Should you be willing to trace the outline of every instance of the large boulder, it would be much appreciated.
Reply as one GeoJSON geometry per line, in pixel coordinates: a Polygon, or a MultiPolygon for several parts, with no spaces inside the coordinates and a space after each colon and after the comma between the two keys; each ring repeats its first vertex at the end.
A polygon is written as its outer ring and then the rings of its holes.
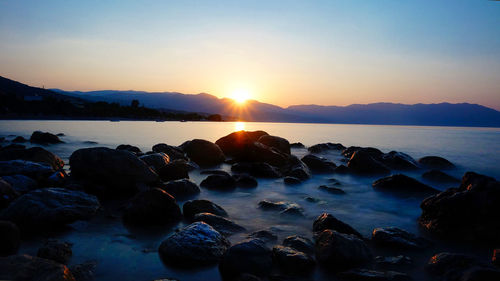
{"type": "Polygon", "coordinates": [[[304,253],[309,254],[314,254],[314,243],[309,239],[301,236],[295,235],[294,235],[286,237],[283,241],[283,246],[290,247],[304,253]]]}
{"type": "Polygon", "coordinates": [[[327,267],[331,269],[339,270],[357,267],[371,261],[372,256],[365,242],[354,235],[345,234],[332,230],[327,229],[317,235],[315,248],[317,261],[327,267]]]}
{"type": "Polygon", "coordinates": [[[327,142],[329,143],[324,143],[316,144],[308,148],[308,151],[312,153],[319,153],[331,150],[343,151],[345,148],[346,147],[339,143],[335,143],[327,142]]]}
{"type": "Polygon", "coordinates": [[[138,158],[145,162],[148,166],[152,167],[157,173],[164,167],[168,164],[170,163],[170,159],[168,155],[162,152],[157,152],[159,153],[152,153],[143,155],[138,158]]]}
{"type": "Polygon", "coordinates": [[[421,195],[426,196],[435,194],[440,191],[420,182],[415,179],[405,175],[401,174],[396,174],[390,176],[379,179],[373,182],[372,186],[375,190],[389,192],[400,195],[421,195]]]}
{"type": "Polygon", "coordinates": [[[442,281],[491,281],[500,280],[500,270],[488,264],[483,263],[474,257],[462,254],[442,252],[431,257],[426,267],[427,272],[434,277],[438,277],[442,281]]]}
{"type": "Polygon", "coordinates": [[[173,146],[168,145],[164,143],[159,143],[161,144],[157,144],[152,147],[152,151],[159,153],[164,153],[168,155],[171,160],[175,160],[179,159],[188,160],[185,156],[183,151],[179,147],[173,146]]]}
{"type": "Polygon", "coordinates": [[[267,276],[271,273],[272,267],[272,252],[261,239],[249,239],[236,244],[229,248],[219,267],[221,274],[225,280],[237,280],[241,275],[250,274],[261,277],[267,276]]]}
{"type": "Polygon", "coordinates": [[[430,246],[430,242],[422,237],[418,237],[415,235],[399,228],[395,227],[382,227],[380,228],[375,228],[372,233],[372,241],[377,244],[382,246],[391,247],[396,249],[400,249],[404,248],[409,249],[422,249],[430,246]]]}
{"type": "Polygon", "coordinates": [[[232,165],[231,170],[237,173],[247,173],[255,177],[260,178],[277,178],[281,177],[281,172],[275,167],[266,163],[260,162],[256,162],[252,163],[248,162],[239,162],[232,165]]]}
{"type": "Polygon", "coordinates": [[[141,150],[141,149],[136,146],[131,145],[127,144],[121,144],[116,147],[116,150],[123,150],[131,152],[139,156],[143,154],[141,150]]]}
{"type": "Polygon", "coordinates": [[[55,144],[62,143],[64,142],[60,140],[58,136],[48,132],[34,131],[36,132],[33,132],[30,138],[30,142],[32,143],[48,145],[46,144],[55,144]]]}
{"type": "Polygon", "coordinates": [[[63,168],[64,164],[63,160],[56,155],[49,151],[43,148],[39,147],[32,147],[27,149],[24,147],[13,146],[0,149],[0,161],[17,160],[23,160],[49,165],[55,170],[63,168]]]}
{"type": "Polygon", "coordinates": [[[419,168],[418,164],[412,157],[407,154],[400,152],[395,151],[391,151],[391,152],[384,154],[380,157],[380,161],[387,166],[392,169],[399,170],[414,170],[419,168]]]}
{"type": "Polygon", "coordinates": [[[165,263],[183,266],[196,267],[196,266],[216,263],[220,261],[231,244],[226,238],[209,225],[203,222],[195,222],[185,227],[172,235],[162,242],[159,248],[159,252],[160,256],[165,263]]]}
{"type": "Polygon", "coordinates": [[[98,199],[94,196],[78,191],[73,191],[62,188],[45,188],[32,191],[23,195],[11,203],[7,208],[0,212],[0,219],[9,220],[16,223],[20,228],[48,228],[60,226],[71,223],[77,220],[85,220],[90,218],[96,213],[100,206],[98,199]]]}
{"type": "Polygon", "coordinates": [[[327,158],[320,157],[310,154],[304,156],[301,160],[305,163],[310,170],[315,173],[332,173],[335,171],[336,165],[332,162],[326,159],[327,158]]]}
{"type": "Polygon", "coordinates": [[[273,259],[280,269],[286,273],[295,274],[299,274],[301,275],[306,274],[312,270],[315,266],[315,262],[313,258],[307,254],[303,252],[297,250],[293,248],[279,245],[277,245],[272,248],[273,254],[273,259]]]}
{"type": "Polygon", "coordinates": [[[19,174],[31,177],[37,179],[45,179],[54,173],[54,169],[50,166],[46,164],[43,164],[29,161],[21,160],[10,160],[8,161],[0,161],[0,176],[17,175],[19,174]]]}
{"type": "Polygon", "coordinates": [[[347,165],[350,171],[360,174],[370,175],[389,174],[390,172],[389,168],[380,162],[375,159],[371,154],[365,151],[361,150],[353,153],[347,165]]]}
{"type": "Polygon", "coordinates": [[[234,190],[236,187],[236,181],[232,176],[227,173],[222,173],[220,174],[214,174],[210,175],[206,178],[200,183],[200,186],[211,190],[228,191],[234,190]]]}
{"type": "Polygon", "coordinates": [[[437,156],[426,156],[419,159],[418,162],[421,166],[430,169],[435,169],[439,170],[446,169],[450,169],[455,167],[455,165],[448,160],[444,158],[437,156]]]}
{"type": "Polygon", "coordinates": [[[130,202],[124,211],[123,218],[126,223],[133,225],[156,225],[176,222],[182,219],[181,210],[177,204],[175,198],[163,190],[156,188],[155,188],[138,193],[130,202]]]}
{"type": "Polygon", "coordinates": [[[177,180],[170,181],[161,186],[160,188],[168,193],[178,200],[184,200],[193,197],[197,195],[201,192],[197,184],[188,179],[181,179],[177,180]]]}
{"type": "Polygon", "coordinates": [[[18,227],[13,223],[9,221],[0,221],[0,256],[6,256],[11,255],[16,253],[19,247],[21,242],[20,231],[18,227]]]}
{"type": "Polygon", "coordinates": [[[69,243],[53,239],[50,239],[45,242],[43,246],[38,249],[37,255],[38,257],[55,261],[62,264],[67,264],[73,253],[71,247],[73,246],[69,243]]]}
{"type": "Polygon", "coordinates": [[[265,135],[269,135],[263,131],[245,131],[240,131],[234,132],[226,136],[219,139],[215,142],[221,149],[224,153],[226,155],[230,156],[237,157],[241,154],[244,154],[244,150],[245,150],[247,146],[259,140],[259,138],[265,135]]]}
{"type": "Polygon", "coordinates": [[[187,161],[182,159],[178,159],[171,162],[166,165],[160,169],[159,169],[158,173],[160,177],[163,181],[177,180],[180,179],[189,178],[189,171],[193,170],[193,166],[190,165],[187,161]]]}
{"type": "Polygon", "coordinates": [[[206,200],[192,200],[184,203],[183,208],[183,212],[185,219],[192,220],[196,214],[201,213],[209,213],[220,216],[227,217],[227,212],[223,208],[216,204],[210,201],[206,200]]]}
{"type": "Polygon", "coordinates": [[[263,135],[258,139],[258,143],[259,142],[269,147],[270,147],[274,148],[283,153],[290,154],[291,152],[290,145],[289,141],[283,138],[276,136],[267,135],[263,135]]]}
{"type": "Polygon", "coordinates": [[[327,229],[336,231],[345,234],[354,235],[359,238],[363,238],[361,234],[352,227],[338,219],[332,215],[327,213],[323,213],[314,220],[313,225],[313,232],[320,233],[327,229]]]}
{"type": "Polygon", "coordinates": [[[243,174],[241,175],[237,175],[233,176],[236,182],[236,186],[244,188],[254,188],[258,186],[258,182],[256,178],[252,176],[243,174]]]}
{"type": "Polygon", "coordinates": [[[20,175],[3,176],[2,179],[9,183],[16,191],[22,194],[26,193],[37,188],[38,186],[37,182],[33,179],[24,175],[20,175]]]}
{"type": "Polygon", "coordinates": [[[342,155],[347,158],[351,158],[356,152],[362,152],[374,158],[375,159],[380,159],[384,153],[378,149],[377,148],[369,147],[364,147],[352,146],[347,148],[342,151],[342,155]]]}
{"type": "Polygon", "coordinates": [[[194,139],[183,143],[180,147],[187,155],[191,160],[201,166],[212,166],[220,164],[224,162],[225,158],[224,154],[218,145],[206,140],[198,139],[194,139]]]}
{"type": "Polygon", "coordinates": [[[194,216],[193,221],[201,221],[207,223],[215,229],[224,236],[228,236],[240,232],[245,231],[245,228],[224,217],[216,215],[209,213],[199,213],[194,216]]]}
{"type": "Polygon", "coordinates": [[[65,266],[54,261],[27,255],[14,255],[6,257],[0,257],[0,280],[12,280],[35,281],[76,281],[69,269],[65,266]]]}
{"type": "Polygon", "coordinates": [[[0,178],[0,209],[2,209],[6,207],[14,200],[20,195],[9,183],[0,178]]]}
{"type": "Polygon", "coordinates": [[[422,214],[419,219],[420,225],[432,233],[443,237],[447,237],[460,240],[500,242],[500,212],[498,212],[498,206],[500,206],[500,183],[492,178],[471,172],[468,172],[463,176],[461,185],[457,188],[450,188],[436,195],[427,198],[421,202],[422,214]]]}

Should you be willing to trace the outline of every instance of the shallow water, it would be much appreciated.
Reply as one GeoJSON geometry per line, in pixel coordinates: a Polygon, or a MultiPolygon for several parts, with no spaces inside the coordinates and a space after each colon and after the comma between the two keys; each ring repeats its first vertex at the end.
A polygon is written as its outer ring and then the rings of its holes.
{"type": "MultiPolygon", "coordinates": [[[[376,147],[385,152],[395,150],[407,153],[417,159],[426,155],[438,155],[448,159],[458,166],[448,174],[459,177],[466,171],[471,170],[498,178],[500,174],[500,128],[470,128],[317,124],[205,122],[153,122],[131,121],[124,122],[94,121],[0,121],[0,136],[21,135],[28,138],[34,130],[39,130],[66,134],[62,139],[67,143],[45,147],[66,161],[74,150],[84,147],[97,146],[115,147],[121,143],[135,145],[146,151],[150,150],[152,145],[163,142],[176,146],[187,140],[201,138],[213,141],[236,130],[261,130],[286,138],[291,142],[302,142],[307,146],[322,142],[339,142],[347,146],[355,145],[376,147]],[[95,141],[99,144],[88,144],[83,141],[95,141]]],[[[312,179],[299,186],[285,186],[281,180],[259,179],[259,186],[255,189],[237,189],[233,192],[216,192],[203,189],[198,198],[208,199],[224,207],[232,220],[247,228],[248,232],[229,237],[233,243],[243,239],[247,233],[271,227],[278,231],[279,241],[291,234],[299,234],[311,238],[313,219],[323,212],[329,212],[351,225],[368,238],[374,227],[395,226],[423,235],[415,222],[421,212],[419,206],[422,198],[401,198],[373,191],[371,184],[376,178],[344,175],[315,175],[312,179]],[[266,212],[257,208],[258,202],[264,199],[276,199],[297,202],[305,211],[305,218],[285,218],[274,212],[266,212]],[[328,194],[317,189],[318,185],[324,184],[333,177],[339,180],[347,195],[328,194]],[[320,199],[320,203],[312,203],[304,200],[308,196],[320,199]]],[[[110,215],[101,215],[90,221],[75,224],[72,230],[56,234],[59,238],[72,242],[74,255],[69,264],[73,264],[95,259],[98,263],[96,280],[150,280],[160,278],[172,277],[182,280],[220,280],[219,274],[216,266],[193,270],[180,270],[163,265],[156,250],[163,239],[171,233],[174,229],[163,229],[152,231],[140,231],[124,227],[120,220],[117,208],[109,207],[110,215]]],[[[405,271],[418,280],[427,279],[421,269],[426,260],[434,253],[444,250],[473,253],[484,259],[489,258],[489,249],[468,245],[458,245],[451,243],[438,243],[435,247],[423,252],[410,253],[417,265],[405,271]]],[[[43,238],[34,238],[24,243],[20,252],[35,254],[43,238]]],[[[317,280],[332,280],[332,274],[318,270],[312,276],[317,280]]],[[[323,155],[338,164],[342,164],[339,152],[331,152],[323,155]]],[[[189,175],[198,184],[207,176],[193,170],[189,175]]],[[[375,255],[402,253],[373,248],[375,255]]],[[[300,157],[308,152],[304,149],[293,149],[292,153],[300,157]]],[[[419,172],[407,174],[421,180],[419,172]]],[[[230,170],[230,166],[221,164],[220,169],[230,170]]],[[[441,190],[448,186],[433,186],[441,190]]]]}

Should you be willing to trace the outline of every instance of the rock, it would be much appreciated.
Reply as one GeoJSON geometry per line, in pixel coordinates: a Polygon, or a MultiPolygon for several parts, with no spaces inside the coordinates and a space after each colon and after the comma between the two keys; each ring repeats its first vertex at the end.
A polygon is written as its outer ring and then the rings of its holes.
{"type": "Polygon", "coordinates": [[[391,151],[391,152],[384,154],[380,157],[380,161],[388,167],[392,169],[401,170],[414,170],[419,168],[419,166],[417,162],[410,156],[404,153],[395,151],[391,151]]]}
{"type": "Polygon", "coordinates": [[[158,171],[160,178],[164,181],[176,180],[180,179],[189,178],[189,176],[188,172],[192,170],[192,168],[186,160],[179,159],[173,161],[169,163],[158,171]]]}
{"type": "Polygon", "coordinates": [[[460,183],[460,180],[445,173],[439,170],[431,170],[422,174],[422,178],[429,181],[439,183],[446,183],[453,184],[460,183]]]}
{"type": "Polygon", "coordinates": [[[284,178],[284,183],[287,185],[296,185],[301,184],[301,180],[297,178],[288,176],[284,178]]]}
{"type": "Polygon", "coordinates": [[[94,272],[95,272],[97,266],[97,262],[93,261],[88,261],[83,263],[74,265],[70,267],[70,270],[76,280],[77,281],[93,281],[95,276],[94,272]]]}
{"type": "Polygon", "coordinates": [[[291,162],[295,160],[295,163],[293,163],[285,174],[286,174],[286,176],[294,177],[302,181],[309,179],[311,176],[310,170],[306,164],[294,156],[292,155],[290,158],[291,162]]]}
{"type": "Polygon", "coordinates": [[[307,254],[299,251],[293,248],[279,245],[275,245],[272,250],[273,254],[273,259],[278,266],[285,272],[294,274],[299,274],[301,275],[306,274],[312,270],[315,266],[315,262],[313,258],[307,254]]]}
{"type": "Polygon", "coordinates": [[[15,254],[19,248],[21,241],[19,228],[13,223],[9,221],[0,221],[0,257],[15,254]]]}
{"type": "Polygon", "coordinates": [[[372,233],[372,241],[377,244],[382,246],[391,247],[398,249],[422,249],[426,248],[430,246],[430,242],[422,237],[418,237],[415,235],[404,230],[394,227],[386,227],[384,228],[375,228],[372,233]]]}
{"type": "Polygon", "coordinates": [[[56,155],[49,151],[43,148],[39,147],[34,147],[27,149],[23,146],[19,147],[15,146],[9,147],[0,149],[0,160],[4,161],[15,160],[24,160],[34,162],[41,164],[45,164],[51,166],[55,170],[61,169],[65,166],[63,160],[56,155]]]}
{"type": "Polygon", "coordinates": [[[295,143],[291,143],[290,146],[292,148],[305,148],[304,144],[301,143],[301,142],[297,142],[295,143]]]}
{"type": "Polygon", "coordinates": [[[247,238],[252,239],[259,239],[263,241],[265,243],[273,243],[277,241],[278,240],[278,236],[276,234],[269,230],[260,230],[250,233],[247,237],[247,238]]]}
{"type": "Polygon", "coordinates": [[[123,218],[126,223],[133,225],[155,225],[172,223],[180,221],[182,217],[181,211],[174,197],[162,190],[157,188],[152,188],[152,189],[141,192],[131,199],[123,214],[123,218]]]}
{"type": "Polygon", "coordinates": [[[424,167],[430,169],[442,170],[443,169],[451,169],[455,167],[455,165],[446,159],[438,156],[427,156],[420,158],[418,161],[419,164],[424,167]]]}
{"type": "Polygon", "coordinates": [[[73,178],[89,182],[100,184],[110,187],[110,191],[106,195],[113,195],[114,191],[125,193],[135,192],[138,184],[153,185],[159,181],[158,176],[150,167],[131,152],[123,150],[116,150],[103,147],[89,148],[79,149],[72,153],[70,157],[71,174],[73,178]]]}
{"type": "Polygon", "coordinates": [[[184,143],[180,146],[190,159],[202,167],[218,165],[224,162],[225,158],[224,154],[218,145],[206,140],[198,139],[193,139],[195,140],[188,141],[184,143]]]}
{"type": "Polygon", "coordinates": [[[188,159],[184,156],[184,152],[180,148],[173,146],[168,145],[164,143],[160,143],[153,146],[152,149],[153,151],[158,153],[161,152],[167,154],[171,161],[179,159],[186,160],[188,159]]]}
{"type": "Polygon", "coordinates": [[[259,239],[251,239],[236,244],[230,247],[220,264],[219,268],[224,279],[231,280],[237,279],[241,274],[250,274],[261,277],[267,276],[271,273],[272,267],[272,251],[266,247],[264,242],[259,239]]]}
{"type": "Polygon", "coordinates": [[[377,148],[369,147],[362,147],[352,146],[347,148],[342,151],[342,155],[347,158],[352,158],[353,155],[357,152],[363,152],[363,154],[366,154],[370,156],[375,159],[380,159],[384,153],[378,149],[377,148]]]}
{"type": "Polygon", "coordinates": [[[61,264],[67,264],[72,255],[72,251],[71,249],[72,245],[70,243],[58,241],[59,240],[49,239],[38,251],[37,256],[45,259],[52,260],[61,264]]]}
{"type": "Polygon", "coordinates": [[[334,230],[341,233],[354,235],[359,238],[363,238],[361,234],[349,225],[339,220],[332,215],[327,213],[323,213],[314,220],[313,225],[313,232],[318,233],[322,232],[327,229],[334,230]]]}
{"type": "Polygon", "coordinates": [[[492,264],[498,267],[500,266],[500,249],[496,249],[493,251],[492,260],[492,264]]]}
{"type": "Polygon", "coordinates": [[[227,174],[214,174],[210,175],[206,178],[200,183],[200,186],[211,190],[228,191],[234,190],[236,187],[236,182],[234,178],[230,175],[226,173],[227,174]]]}
{"type": "Polygon", "coordinates": [[[227,217],[227,212],[223,208],[216,204],[210,201],[206,200],[194,200],[188,201],[183,205],[183,212],[185,219],[192,220],[196,214],[201,213],[209,213],[220,216],[227,217]]]}
{"type": "Polygon", "coordinates": [[[372,186],[375,190],[382,191],[390,192],[399,195],[430,195],[438,193],[439,191],[412,178],[402,174],[396,174],[390,176],[379,179],[373,182],[372,186]]]}
{"type": "Polygon", "coordinates": [[[147,154],[146,154],[139,157],[139,159],[140,159],[145,162],[148,166],[153,167],[154,171],[158,172],[159,171],[168,164],[170,163],[170,159],[168,155],[162,152],[157,153],[147,154]]]}
{"type": "Polygon", "coordinates": [[[259,207],[260,208],[264,210],[280,211],[280,214],[289,215],[303,215],[303,209],[297,204],[292,202],[282,201],[277,201],[263,200],[258,203],[259,207]]]}
{"type": "Polygon", "coordinates": [[[0,280],[21,280],[44,281],[75,281],[75,279],[70,271],[66,266],[53,261],[41,258],[29,256],[30,255],[14,255],[6,257],[0,257],[0,280]]]}
{"type": "Polygon", "coordinates": [[[333,162],[329,161],[325,158],[316,156],[311,154],[308,154],[301,159],[308,167],[312,172],[317,173],[333,173],[335,170],[336,166],[333,162]]]}
{"type": "Polygon", "coordinates": [[[121,144],[116,147],[116,150],[123,150],[131,152],[139,156],[143,154],[141,150],[138,147],[127,144],[121,144]]]}
{"type": "Polygon", "coordinates": [[[320,153],[325,151],[334,150],[344,150],[345,148],[342,144],[338,143],[333,143],[327,142],[329,143],[322,143],[314,145],[308,148],[308,150],[312,153],[320,153]]]}
{"type": "Polygon", "coordinates": [[[310,239],[296,235],[292,235],[294,236],[289,236],[284,239],[283,242],[283,246],[290,247],[297,250],[298,251],[303,252],[307,254],[314,254],[314,244],[310,239]]]}
{"type": "Polygon", "coordinates": [[[197,184],[193,182],[188,179],[180,179],[176,180],[170,181],[160,187],[160,188],[168,193],[178,200],[184,200],[195,196],[200,193],[200,189],[197,184]]]}
{"type": "Polygon", "coordinates": [[[345,194],[347,193],[343,190],[334,186],[330,185],[322,185],[318,187],[318,189],[334,194],[338,194],[340,195],[345,194]]]}
{"type": "Polygon", "coordinates": [[[17,198],[18,198],[20,194],[7,182],[0,178],[0,209],[2,209],[6,207],[13,201],[17,198]]]}
{"type": "Polygon", "coordinates": [[[237,131],[219,139],[215,142],[221,149],[225,155],[232,156],[236,158],[245,153],[244,151],[247,147],[253,143],[258,141],[258,139],[264,135],[269,135],[263,131],[237,131]]]}
{"type": "Polygon", "coordinates": [[[28,141],[28,140],[21,136],[18,136],[11,141],[14,143],[24,143],[28,141]]]}
{"type": "Polygon", "coordinates": [[[207,223],[220,233],[225,236],[229,236],[236,233],[240,232],[245,231],[245,228],[237,224],[232,221],[221,216],[216,215],[209,213],[199,213],[194,216],[193,221],[201,221],[207,223]]]}
{"type": "Polygon", "coordinates": [[[237,175],[233,177],[236,181],[236,186],[246,188],[254,188],[258,186],[258,182],[253,176],[245,175],[237,175]]]}
{"type": "Polygon", "coordinates": [[[364,151],[358,151],[353,154],[349,161],[347,166],[349,170],[355,173],[368,175],[389,174],[390,170],[383,164],[376,160],[368,153],[364,151]]]}
{"type": "Polygon", "coordinates": [[[59,137],[53,134],[46,132],[37,131],[33,132],[30,138],[30,142],[32,143],[43,144],[55,144],[62,143],[64,142],[59,139],[59,137]]]}
{"type": "Polygon", "coordinates": [[[500,183],[492,178],[471,172],[466,172],[462,179],[462,182],[459,188],[451,188],[423,200],[421,204],[422,214],[419,219],[419,224],[430,232],[443,237],[448,237],[458,240],[493,242],[500,242],[500,214],[497,207],[500,206],[500,183]]]}
{"type": "Polygon", "coordinates": [[[16,175],[20,174],[31,177],[35,178],[39,178],[41,179],[46,178],[54,172],[53,168],[47,165],[23,160],[12,160],[8,161],[0,161],[0,176],[16,175]]]}
{"type": "Polygon", "coordinates": [[[337,166],[334,172],[338,174],[345,174],[350,173],[350,169],[344,165],[341,165],[337,166]]]}
{"type": "Polygon", "coordinates": [[[337,269],[346,269],[356,267],[364,264],[370,261],[372,257],[370,251],[364,241],[354,235],[344,234],[333,230],[327,229],[319,234],[316,239],[315,249],[317,261],[329,268],[337,269]]]}
{"type": "Polygon", "coordinates": [[[263,135],[258,139],[258,143],[259,142],[269,147],[270,147],[274,148],[283,153],[287,154],[291,154],[290,145],[289,141],[283,138],[276,136],[267,135],[263,135]]]}
{"type": "Polygon", "coordinates": [[[392,271],[378,271],[367,269],[352,269],[345,272],[340,273],[342,280],[363,281],[410,281],[414,280],[411,277],[404,273],[392,271]]]}
{"type": "Polygon", "coordinates": [[[252,163],[250,174],[255,177],[260,178],[277,178],[281,177],[281,174],[278,169],[277,169],[269,164],[261,162],[256,162],[258,163],[252,163]]]}
{"type": "Polygon", "coordinates": [[[227,250],[230,246],[230,242],[222,235],[209,225],[203,222],[194,222],[175,233],[162,242],[159,248],[159,253],[163,261],[170,264],[193,267],[201,265],[211,264],[219,262],[222,258],[227,250]]]}
{"type": "Polygon", "coordinates": [[[68,176],[64,170],[54,172],[51,176],[50,175],[47,179],[45,183],[45,184],[50,186],[53,187],[60,187],[64,185],[67,182],[68,176]]]}
{"type": "Polygon", "coordinates": [[[96,197],[79,191],[72,191],[61,188],[45,188],[32,191],[23,195],[14,201],[5,209],[0,214],[0,219],[10,220],[16,223],[20,228],[48,228],[60,226],[71,223],[78,220],[85,220],[90,218],[96,213],[100,206],[99,202],[96,197]]]}
{"type": "Polygon", "coordinates": [[[396,267],[401,268],[399,267],[411,265],[413,264],[413,260],[410,257],[406,256],[400,255],[398,256],[388,256],[386,257],[382,256],[378,256],[374,258],[375,262],[378,266],[383,268],[396,267]]]}
{"type": "Polygon", "coordinates": [[[435,255],[430,259],[426,267],[426,269],[431,275],[441,277],[440,280],[447,281],[452,281],[456,280],[465,281],[489,281],[500,280],[500,271],[491,265],[485,264],[479,261],[474,257],[461,254],[448,253],[444,252],[435,255]]]}

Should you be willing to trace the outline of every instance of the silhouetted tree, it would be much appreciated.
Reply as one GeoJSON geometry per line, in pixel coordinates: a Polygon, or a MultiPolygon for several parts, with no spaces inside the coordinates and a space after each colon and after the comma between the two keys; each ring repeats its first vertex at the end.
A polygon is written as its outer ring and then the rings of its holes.
{"type": "Polygon", "coordinates": [[[222,118],[220,114],[213,114],[211,115],[210,115],[206,118],[210,121],[222,121],[222,118]]]}
{"type": "Polygon", "coordinates": [[[132,99],[131,106],[133,108],[138,108],[139,106],[139,101],[135,99],[133,101],[132,99]]]}

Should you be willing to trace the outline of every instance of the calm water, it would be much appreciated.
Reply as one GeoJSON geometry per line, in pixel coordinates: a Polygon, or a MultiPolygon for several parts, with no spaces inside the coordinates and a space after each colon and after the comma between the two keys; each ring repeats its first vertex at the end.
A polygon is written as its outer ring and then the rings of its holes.
{"type": "MultiPolygon", "coordinates": [[[[34,130],[39,130],[66,134],[62,139],[67,143],[46,147],[66,161],[74,150],[84,147],[95,146],[115,147],[120,144],[136,145],[144,151],[150,150],[152,145],[162,142],[177,146],[188,139],[201,138],[213,141],[236,130],[264,130],[273,135],[281,136],[292,142],[302,142],[307,146],[323,142],[339,142],[347,146],[374,146],[385,152],[392,150],[402,151],[416,158],[428,155],[441,155],[456,164],[457,168],[448,173],[457,177],[470,170],[500,178],[500,128],[468,128],[316,124],[258,123],[165,122],[53,121],[0,121],[0,135],[12,139],[14,135],[21,135],[28,138],[34,130]],[[97,145],[86,145],[83,141],[96,141],[97,145]]],[[[359,230],[364,236],[369,237],[374,227],[397,226],[422,235],[416,221],[420,213],[419,205],[422,198],[411,198],[403,199],[372,191],[371,182],[377,178],[363,178],[344,175],[315,175],[312,179],[297,187],[287,187],[279,180],[259,180],[259,187],[253,190],[238,189],[234,192],[226,193],[203,190],[199,198],[208,199],[224,207],[232,219],[248,229],[246,233],[229,237],[233,243],[243,239],[246,234],[253,231],[271,227],[278,232],[280,241],[288,235],[297,234],[311,237],[312,222],[316,216],[325,211],[333,214],[359,230]],[[264,212],[256,208],[261,199],[278,199],[296,202],[305,209],[306,217],[290,220],[272,212],[264,212]],[[342,182],[346,195],[335,195],[318,191],[317,187],[333,177],[342,182]],[[308,195],[322,200],[318,203],[311,203],[304,200],[308,195]]],[[[178,270],[162,265],[156,250],[161,241],[171,233],[172,229],[145,232],[125,228],[118,218],[102,216],[94,219],[88,223],[79,223],[74,226],[76,230],[56,234],[59,238],[74,243],[73,249],[74,255],[70,264],[91,260],[98,261],[97,280],[151,280],[157,278],[175,277],[181,280],[220,280],[216,266],[190,271],[178,270]]],[[[440,251],[470,252],[484,258],[489,258],[489,249],[483,249],[468,245],[457,245],[441,243],[426,252],[409,254],[415,259],[415,267],[406,271],[418,280],[425,280],[421,267],[431,255],[440,251]]],[[[24,242],[21,252],[35,254],[42,238],[24,242]]],[[[329,274],[318,270],[312,276],[317,280],[333,280],[329,274]]],[[[324,155],[339,165],[342,159],[338,152],[332,152],[324,155]]],[[[205,176],[194,170],[189,177],[199,184],[205,176]]],[[[291,152],[300,157],[308,152],[304,149],[296,149],[291,152]]],[[[383,252],[379,249],[374,249],[374,254],[401,254],[397,252],[383,252]]],[[[420,173],[406,173],[420,180],[420,173]]],[[[229,165],[220,165],[221,169],[230,170],[229,165]]],[[[434,186],[442,190],[448,186],[434,186]]]]}

